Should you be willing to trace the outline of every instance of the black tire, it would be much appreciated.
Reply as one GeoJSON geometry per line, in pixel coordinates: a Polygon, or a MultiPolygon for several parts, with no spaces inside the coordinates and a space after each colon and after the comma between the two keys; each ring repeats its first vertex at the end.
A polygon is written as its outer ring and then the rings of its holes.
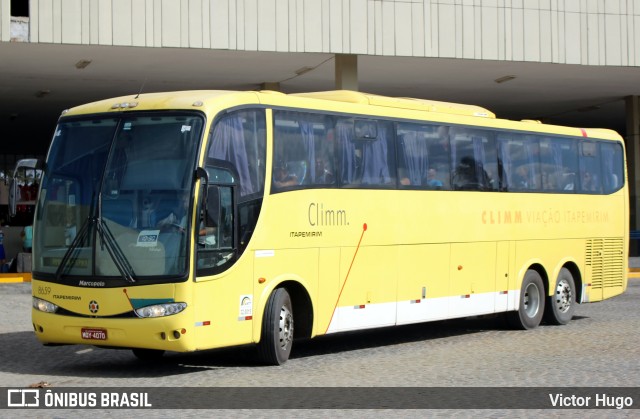
{"type": "Polygon", "coordinates": [[[149,362],[156,361],[162,358],[165,352],[164,350],[144,349],[139,348],[135,348],[131,350],[137,358],[142,361],[149,362]]]}
{"type": "Polygon", "coordinates": [[[522,284],[520,295],[520,301],[518,310],[513,312],[509,312],[507,317],[511,325],[517,329],[527,330],[536,328],[540,323],[544,314],[545,299],[544,286],[542,279],[539,273],[534,270],[528,270],[525,275],[522,284]]]}
{"type": "Polygon", "coordinates": [[[545,320],[549,323],[555,325],[564,325],[571,321],[574,314],[577,302],[576,295],[575,282],[572,275],[568,269],[562,268],[556,281],[555,286],[552,290],[553,292],[547,299],[547,303],[545,309],[545,320]]]}
{"type": "Polygon", "coordinates": [[[283,288],[277,288],[270,296],[266,306],[262,324],[262,333],[260,342],[258,344],[258,356],[261,362],[268,365],[280,365],[287,361],[289,357],[293,343],[294,321],[291,299],[288,292],[283,288]]]}

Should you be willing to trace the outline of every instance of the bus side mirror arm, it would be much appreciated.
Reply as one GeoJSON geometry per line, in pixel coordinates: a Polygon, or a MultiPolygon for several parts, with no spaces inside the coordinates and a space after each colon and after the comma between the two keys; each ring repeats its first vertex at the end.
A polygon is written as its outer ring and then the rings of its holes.
{"type": "Polygon", "coordinates": [[[199,179],[204,178],[206,186],[208,186],[209,180],[208,172],[202,167],[201,168],[200,166],[196,168],[195,173],[195,179],[199,179]]]}

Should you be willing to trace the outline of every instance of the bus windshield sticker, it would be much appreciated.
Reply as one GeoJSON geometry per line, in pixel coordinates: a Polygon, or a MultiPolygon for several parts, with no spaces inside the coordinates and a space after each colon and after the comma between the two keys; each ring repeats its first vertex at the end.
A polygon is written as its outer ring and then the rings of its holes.
{"type": "Polygon", "coordinates": [[[160,230],[143,230],[139,233],[136,245],[140,247],[155,247],[157,246],[159,234],[160,230]]]}
{"type": "Polygon", "coordinates": [[[191,126],[186,125],[182,125],[181,132],[181,133],[190,132],[191,130],[191,126]]]}

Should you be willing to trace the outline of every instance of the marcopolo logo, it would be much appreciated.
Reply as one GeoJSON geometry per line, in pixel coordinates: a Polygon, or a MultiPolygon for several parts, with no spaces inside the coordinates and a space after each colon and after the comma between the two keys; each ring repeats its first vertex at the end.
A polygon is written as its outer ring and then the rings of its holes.
{"type": "Polygon", "coordinates": [[[89,309],[91,313],[95,314],[97,313],[99,309],[99,305],[97,301],[93,300],[89,302],[89,309]]]}

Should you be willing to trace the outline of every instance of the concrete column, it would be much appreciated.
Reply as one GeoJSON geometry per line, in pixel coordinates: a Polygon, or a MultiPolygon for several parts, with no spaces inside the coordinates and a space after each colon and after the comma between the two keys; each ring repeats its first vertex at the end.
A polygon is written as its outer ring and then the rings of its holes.
{"type": "Polygon", "coordinates": [[[357,59],[357,55],[347,54],[335,54],[335,86],[337,90],[349,90],[358,91],[358,78],[357,59]]]}
{"type": "Polygon", "coordinates": [[[9,0],[0,0],[0,41],[9,42],[11,37],[10,35],[11,15],[10,11],[11,1],[9,0]]]}
{"type": "Polygon", "coordinates": [[[640,195],[640,96],[629,96],[625,98],[626,108],[626,133],[625,140],[627,155],[628,180],[630,199],[630,228],[633,230],[640,230],[640,213],[639,215],[640,206],[638,202],[640,195]]]}

